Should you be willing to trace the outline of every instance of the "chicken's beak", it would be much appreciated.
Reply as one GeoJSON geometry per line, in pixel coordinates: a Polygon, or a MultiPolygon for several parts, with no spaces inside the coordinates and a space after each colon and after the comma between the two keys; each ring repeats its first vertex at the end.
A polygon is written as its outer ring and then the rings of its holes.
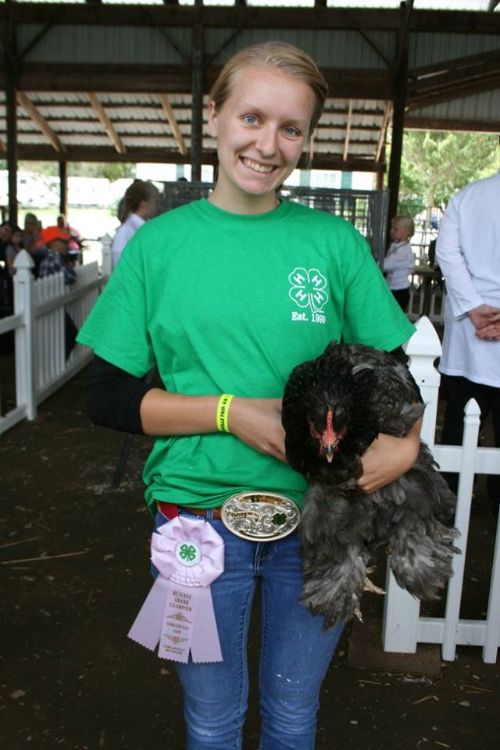
{"type": "Polygon", "coordinates": [[[335,445],[333,444],[329,444],[324,446],[324,454],[326,459],[328,463],[331,463],[333,459],[335,449],[335,445]]]}
{"type": "Polygon", "coordinates": [[[333,424],[333,413],[332,409],[328,409],[326,417],[326,426],[322,436],[322,451],[328,463],[332,462],[339,440],[339,435],[335,432],[333,424]]]}

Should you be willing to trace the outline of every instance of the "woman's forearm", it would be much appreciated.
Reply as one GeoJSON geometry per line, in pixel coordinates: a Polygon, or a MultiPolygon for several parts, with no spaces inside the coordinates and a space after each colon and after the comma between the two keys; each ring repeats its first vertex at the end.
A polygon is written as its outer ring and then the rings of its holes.
{"type": "MultiPolygon", "coordinates": [[[[217,432],[216,414],[220,396],[189,396],[170,393],[154,387],[144,395],[139,409],[144,433],[152,436],[201,434],[217,432]]],[[[228,411],[228,431],[259,452],[271,455],[281,461],[285,461],[284,432],[281,422],[281,399],[262,399],[234,397],[228,411]]]]}
{"type": "Polygon", "coordinates": [[[153,388],[144,395],[140,405],[140,416],[144,433],[153,436],[201,434],[216,431],[216,413],[219,396],[194,396],[171,393],[158,388],[153,388]]]}
{"type": "Polygon", "coordinates": [[[366,493],[373,492],[397,479],[409,470],[414,464],[418,456],[422,421],[420,417],[404,437],[396,437],[381,433],[362,456],[363,473],[358,482],[358,486],[366,493]]]}

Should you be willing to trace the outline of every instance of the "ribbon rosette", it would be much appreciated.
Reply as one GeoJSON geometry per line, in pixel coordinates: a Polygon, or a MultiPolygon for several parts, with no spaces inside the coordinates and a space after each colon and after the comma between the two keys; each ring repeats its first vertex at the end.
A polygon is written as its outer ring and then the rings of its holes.
{"type": "Polygon", "coordinates": [[[190,651],[194,662],[211,662],[222,661],[222,656],[209,585],[224,571],[224,542],[212,526],[204,520],[182,516],[178,516],[163,525],[152,535],[151,548],[151,560],[159,573],[127,637],[153,651],[159,642],[159,657],[187,663],[190,651]]]}

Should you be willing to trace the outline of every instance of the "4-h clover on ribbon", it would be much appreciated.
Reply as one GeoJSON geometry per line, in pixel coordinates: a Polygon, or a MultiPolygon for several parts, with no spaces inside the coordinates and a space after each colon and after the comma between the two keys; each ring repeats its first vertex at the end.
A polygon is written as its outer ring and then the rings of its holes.
{"type": "Polygon", "coordinates": [[[328,300],[328,295],[325,290],[327,285],[327,280],[319,270],[314,268],[308,269],[297,267],[290,273],[288,278],[291,285],[289,292],[290,297],[300,308],[310,307],[313,312],[320,312],[323,308],[328,300]]]}
{"type": "Polygon", "coordinates": [[[190,561],[194,560],[196,556],[196,550],[193,545],[183,544],[180,548],[180,554],[181,558],[190,561]]]}
{"type": "Polygon", "coordinates": [[[190,567],[199,563],[201,559],[201,551],[198,545],[188,540],[183,541],[178,543],[175,550],[176,559],[185,566],[190,567]]]}

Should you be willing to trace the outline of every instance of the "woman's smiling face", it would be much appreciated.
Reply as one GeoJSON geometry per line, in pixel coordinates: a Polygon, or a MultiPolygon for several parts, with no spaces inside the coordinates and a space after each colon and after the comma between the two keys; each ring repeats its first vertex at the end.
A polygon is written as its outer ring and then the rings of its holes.
{"type": "Polygon", "coordinates": [[[315,106],[315,94],[309,85],[301,80],[270,66],[249,66],[238,71],[233,80],[231,94],[217,112],[213,101],[209,106],[209,125],[211,134],[218,140],[219,171],[217,183],[211,198],[214,203],[225,210],[240,213],[259,213],[276,208],[276,190],[295,168],[309,137],[310,124],[315,106]]]}

